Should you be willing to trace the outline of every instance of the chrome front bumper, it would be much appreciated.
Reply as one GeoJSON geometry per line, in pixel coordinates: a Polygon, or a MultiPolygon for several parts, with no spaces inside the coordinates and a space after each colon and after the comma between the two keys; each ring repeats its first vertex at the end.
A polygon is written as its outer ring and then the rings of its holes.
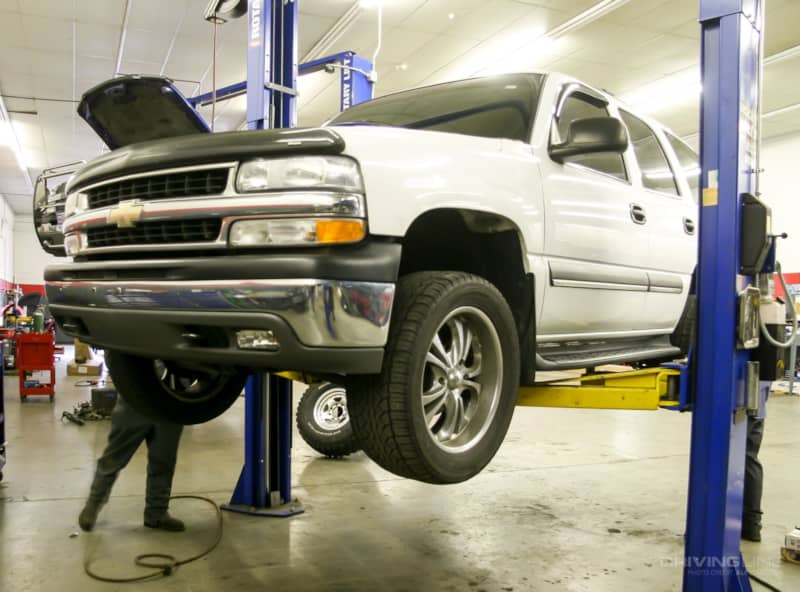
{"type": "MultiPolygon", "coordinates": [[[[257,318],[261,314],[279,318],[291,328],[300,344],[309,347],[341,348],[382,347],[386,344],[395,289],[394,283],[360,282],[307,279],[264,280],[128,282],[80,281],[47,281],[49,303],[57,319],[61,311],[98,310],[175,312],[185,317],[187,312],[205,313],[197,317],[215,317],[214,325],[233,330],[241,330],[260,327],[241,326],[244,318],[257,318]],[[227,313],[231,321],[224,321],[227,313]]],[[[81,334],[66,326],[66,332],[81,334]]],[[[147,316],[142,316],[142,322],[147,323],[147,316]]]]}

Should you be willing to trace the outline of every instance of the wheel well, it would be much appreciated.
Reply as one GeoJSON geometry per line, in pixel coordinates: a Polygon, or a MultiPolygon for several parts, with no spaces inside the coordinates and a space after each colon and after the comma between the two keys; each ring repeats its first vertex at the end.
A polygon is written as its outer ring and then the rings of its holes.
{"type": "Polygon", "coordinates": [[[443,270],[468,272],[482,277],[492,283],[503,295],[510,307],[516,322],[521,345],[522,383],[527,385],[533,381],[535,350],[534,283],[533,275],[526,273],[523,258],[525,250],[518,228],[508,219],[494,214],[469,210],[446,209],[427,212],[415,220],[404,237],[400,270],[400,276],[413,272],[443,270]]]}

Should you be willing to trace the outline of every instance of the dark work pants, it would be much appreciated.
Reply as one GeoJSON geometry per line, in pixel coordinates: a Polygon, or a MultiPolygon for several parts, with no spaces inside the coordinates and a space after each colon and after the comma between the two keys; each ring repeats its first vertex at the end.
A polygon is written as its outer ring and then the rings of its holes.
{"type": "Polygon", "coordinates": [[[147,443],[148,451],[146,497],[144,518],[146,522],[156,521],[167,513],[182,426],[166,422],[156,422],[143,416],[118,397],[116,405],[111,417],[111,427],[106,448],[99,459],[91,488],[88,503],[101,507],[107,502],[112,488],[120,471],[126,466],[143,441],[147,443]]]}
{"type": "Polygon", "coordinates": [[[747,436],[743,504],[743,524],[753,527],[760,528],[762,515],[761,506],[763,483],[763,468],[758,458],[759,452],[763,437],[764,425],[764,419],[752,417],[748,417],[748,432],[747,436]]]}

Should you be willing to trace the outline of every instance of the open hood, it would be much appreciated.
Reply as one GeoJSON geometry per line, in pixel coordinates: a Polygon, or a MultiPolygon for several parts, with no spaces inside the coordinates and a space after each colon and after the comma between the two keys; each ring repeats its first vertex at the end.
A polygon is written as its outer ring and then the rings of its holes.
{"type": "Polygon", "coordinates": [[[78,108],[78,114],[87,122],[112,150],[120,147],[139,142],[198,133],[210,132],[208,125],[170,80],[162,77],[124,76],[103,82],[84,93],[78,108]]]}

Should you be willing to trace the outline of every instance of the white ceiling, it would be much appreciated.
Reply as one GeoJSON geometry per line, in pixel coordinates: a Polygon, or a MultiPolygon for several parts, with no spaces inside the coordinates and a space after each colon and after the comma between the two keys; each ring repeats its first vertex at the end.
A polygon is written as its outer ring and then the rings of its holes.
{"type": "MultiPolygon", "coordinates": [[[[384,0],[383,41],[379,57],[377,94],[483,73],[529,69],[562,71],[623,96],[656,81],[698,77],[699,45],[698,0],[618,0],[619,7],[584,25],[572,27],[546,46],[538,39],[595,5],[601,0],[384,0]]],[[[122,45],[126,0],[0,0],[0,89],[21,145],[21,156],[32,180],[45,167],[96,156],[103,148],[99,140],[74,111],[83,91],[114,75],[118,58],[121,73],[162,74],[180,81],[179,87],[188,95],[210,91],[213,26],[201,19],[207,0],[127,0],[129,14],[122,45]]],[[[765,67],[765,138],[800,131],[800,50],[765,67]]],[[[299,0],[301,10],[299,45],[301,59],[354,6],[354,0],[299,0]]],[[[336,113],[339,89],[338,77],[322,72],[300,78],[300,124],[316,125],[336,113]]],[[[242,19],[218,27],[216,80],[218,87],[243,80],[246,72],[246,21],[242,19]]],[[[800,0],[767,0],[766,55],[771,56],[800,45],[800,0]]],[[[341,37],[325,49],[327,54],[350,49],[370,58],[377,44],[377,11],[363,6],[341,37]]],[[[13,151],[0,140],[0,189],[17,212],[28,212],[31,190],[13,151]]],[[[690,94],[653,114],[685,137],[697,132],[697,97],[690,94]]],[[[217,105],[216,129],[235,129],[244,121],[244,99],[240,98],[217,105]]]]}

